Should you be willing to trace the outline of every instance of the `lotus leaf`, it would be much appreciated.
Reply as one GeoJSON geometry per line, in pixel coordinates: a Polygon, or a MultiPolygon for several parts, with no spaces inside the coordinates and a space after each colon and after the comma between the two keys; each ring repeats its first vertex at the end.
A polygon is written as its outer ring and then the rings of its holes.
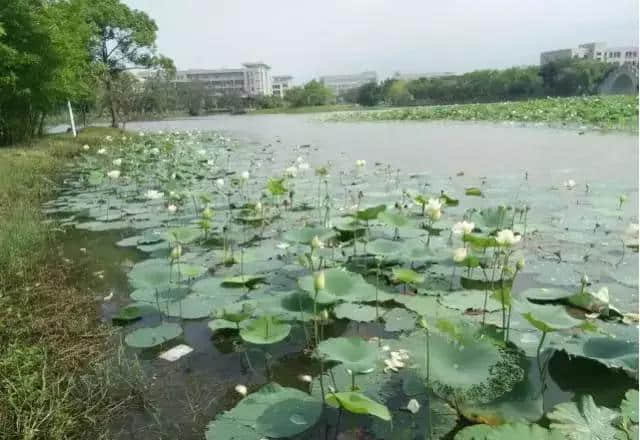
{"type": "Polygon", "coordinates": [[[525,307],[523,315],[533,326],[544,333],[574,328],[582,325],[584,321],[571,317],[567,312],[565,307],[561,305],[538,305],[530,304],[525,307]]]}
{"type": "Polygon", "coordinates": [[[390,257],[397,256],[403,250],[403,246],[401,242],[397,241],[390,240],[384,239],[377,239],[367,244],[367,250],[373,254],[385,257],[390,257]]]}
{"type": "Polygon", "coordinates": [[[605,407],[598,407],[591,396],[585,394],[577,403],[573,402],[561,403],[555,406],[551,412],[547,414],[547,418],[552,422],[550,427],[564,434],[565,438],[573,440],[612,439],[620,432],[617,428],[613,426],[614,421],[621,415],[617,412],[605,407]]]}
{"type": "Polygon", "coordinates": [[[495,427],[481,424],[468,427],[463,429],[456,434],[454,440],[548,440],[567,440],[563,433],[555,430],[549,430],[537,425],[531,425],[520,423],[515,424],[507,424],[495,427]]]}
{"type": "Polygon", "coordinates": [[[420,284],[424,282],[424,276],[417,273],[411,269],[405,268],[393,268],[392,270],[394,279],[399,282],[410,284],[420,284]]]}
{"type": "MultiPolygon", "coordinates": [[[[325,289],[319,292],[317,301],[321,304],[327,304],[340,300],[353,302],[358,301],[370,301],[375,299],[375,287],[365,282],[361,275],[347,271],[341,268],[333,268],[324,271],[325,275],[325,289]]],[[[300,288],[308,292],[313,299],[315,295],[312,276],[306,276],[299,279],[298,283],[300,288]]]]}
{"type": "Polygon", "coordinates": [[[406,216],[399,212],[382,211],[378,215],[378,219],[384,223],[388,225],[393,227],[400,228],[406,226],[409,222],[406,216]]]}
{"type": "Polygon", "coordinates": [[[364,221],[371,221],[377,219],[379,214],[386,210],[386,205],[380,205],[372,207],[357,211],[355,217],[357,220],[364,221]]]}
{"type": "Polygon", "coordinates": [[[342,337],[325,339],[316,347],[319,354],[328,360],[334,361],[342,363],[345,367],[357,374],[366,372],[374,368],[379,357],[379,350],[377,346],[368,342],[361,338],[354,337],[350,338],[342,337]]]}
{"type": "Polygon", "coordinates": [[[280,438],[292,437],[305,431],[314,425],[320,417],[322,410],[322,402],[301,391],[291,388],[285,388],[273,382],[264,386],[260,390],[245,397],[231,410],[218,415],[208,426],[205,436],[207,440],[230,440],[250,438],[255,439],[263,437],[280,438]]]}
{"type": "MultiPolygon", "coordinates": [[[[360,304],[348,303],[341,303],[334,308],[334,313],[337,319],[348,319],[360,322],[371,322],[376,320],[376,308],[372,306],[360,304]]],[[[381,310],[379,313],[383,312],[385,310],[381,310]]]]}
{"type": "Polygon", "coordinates": [[[387,312],[383,317],[385,324],[385,331],[391,332],[413,330],[416,324],[416,315],[406,309],[400,308],[394,308],[387,312]]]}
{"type": "Polygon", "coordinates": [[[391,421],[391,415],[387,407],[377,402],[358,392],[341,392],[339,393],[326,394],[326,402],[331,406],[344,408],[346,410],[355,414],[365,414],[374,416],[386,421],[391,421]]]}
{"type": "Polygon", "coordinates": [[[246,342],[263,345],[276,343],[286,338],[289,334],[291,329],[291,325],[281,322],[272,316],[264,316],[246,322],[240,331],[240,335],[246,342]]]}
{"type": "Polygon", "coordinates": [[[155,327],[141,328],[137,329],[128,334],[125,338],[126,344],[134,348],[147,348],[156,346],[182,335],[182,329],[180,324],[165,322],[155,327]]]}

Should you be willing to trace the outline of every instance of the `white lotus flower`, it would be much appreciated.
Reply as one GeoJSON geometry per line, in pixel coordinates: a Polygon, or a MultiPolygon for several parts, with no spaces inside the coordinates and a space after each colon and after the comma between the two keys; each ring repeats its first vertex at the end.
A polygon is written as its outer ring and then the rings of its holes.
{"type": "Polygon", "coordinates": [[[112,142],[113,140],[112,136],[108,135],[105,138],[106,141],[108,142],[112,142]]]}
{"type": "Polygon", "coordinates": [[[441,216],[441,210],[442,204],[439,199],[430,198],[425,206],[425,212],[430,219],[434,220],[438,220],[441,216]]]}
{"type": "Polygon", "coordinates": [[[397,372],[399,368],[402,368],[406,365],[400,360],[396,359],[392,357],[391,359],[385,359],[384,362],[386,366],[384,369],[386,373],[389,370],[397,372]]]}
{"type": "Polygon", "coordinates": [[[300,156],[296,159],[296,160],[298,164],[300,164],[304,163],[304,158],[300,156]]]}
{"type": "Polygon", "coordinates": [[[140,136],[144,136],[146,134],[142,131],[141,131],[137,134],[140,136]]]}
{"type": "Polygon", "coordinates": [[[241,174],[241,179],[245,181],[248,181],[250,177],[250,173],[247,171],[243,171],[241,174]]]}
{"type": "Polygon", "coordinates": [[[304,171],[306,171],[310,169],[310,165],[308,163],[304,162],[298,165],[299,170],[304,171]]]}
{"type": "Polygon", "coordinates": [[[145,197],[150,200],[153,200],[162,198],[164,194],[163,193],[156,190],[149,190],[145,193],[145,197]]]}
{"type": "Polygon", "coordinates": [[[312,380],[312,376],[308,375],[300,375],[299,374],[298,379],[303,382],[311,383],[313,379],[312,380]]]}
{"type": "Polygon", "coordinates": [[[453,234],[457,235],[470,234],[473,230],[475,226],[476,225],[472,222],[462,221],[463,222],[459,222],[455,223],[452,229],[453,234]]]}
{"type": "Polygon", "coordinates": [[[174,213],[177,211],[177,206],[173,204],[172,204],[167,207],[168,212],[173,214],[174,213]]]}
{"type": "Polygon", "coordinates": [[[459,248],[454,250],[453,255],[453,261],[457,263],[459,263],[463,261],[467,258],[468,253],[466,248],[459,248]]]}
{"type": "Polygon", "coordinates": [[[314,273],[314,288],[316,291],[323,290],[325,287],[325,276],[324,271],[321,271],[314,273]]]}
{"type": "Polygon", "coordinates": [[[121,172],[118,170],[112,170],[107,173],[107,176],[112,179],[118,179],[120,176],[121,172]]]}
{"type": "Polygon", "coordinates": [[[115,166],[119,166],[117,167],[121,166],[122,162],[122,159],[121,158],[117,158],[112,161],[112,164],[115,166]]]}
{"type": "Polygon", "coordinates": [[[362,160],[356,160],[356,167],[359,168],[364,168],[366,165],[366,160],[362,160]]]}
{"type": "Polygon", "coordinates": [[[114,296],[114,292],[112,290],[107,296],[103,297],[103,300],[106,302],[110,301],[114,296]]]}
{"type": "Polygon", "coordinates": [[[223,188],[225,183],[224,179],[222,178],[218,178],[215,182],[216,187],[219,189],[223,188]]]}
{"type": "Polygon", "coordinates": [[[206,150],[204,149],[200,149],[196,152],[200,155],[204,155],[206,154],[206,150]]]}
{"type": "Polygon", "coordinates": [[[150,150],[150,153],[154,155],[158,155],[160,152],[159,148],[155,147],[150,150]]]}
{"type": "Polygon", "coordinates": [[[630,224],[629,224],[625,231],[625,232],[628,236],[638,238],[640,234],[640,224],[636,223],[632,223],[630,224]]]}
{"type": "Polygon", "coordinates": [[[98,154],[102,155],[106,154],[106,149],[104,148],[102,148],[98,150],[97,153],[98,154]]]}
{"type": "Polygon", "coordinates": [[[515,235],[513,231],[509,229],[505,229],[498,232],[496,238],[496,242],[501,246],[511,246],[517,243],[521,240],[521,235],[515,235]]]}
{"type": "Polygon", "coordinates": [[[406,408],[413,414],[414,414],[418,413],[420,409],[420,405],[416,399],[411,399],[408,403],[406,408]]]}
{"type": "Polygon", "coordinates": [[[575,187],[576,183],[573,179],[569,179],[563,183],[566,188],[568,189],[572,189],[575,187]]]}
{"type": "Polygon", "coordinates": [[[289,248],[290,246],[290,244],[285,242],[283,242],[276,245],[276,246],[278,249],[285,250],[289,248]]]}
{"type": "Polygon", "coordinates": [[[88,151],[90,149],[89,145],[86,144],[82,146],[83,150],[88,151]]]}
{"type": "Polygon", "coordinates": [[[246,396],[248,391],[246,386],[242,385],[243,384],[239,384],[234,387],[235,391],[243,396],[246,396]]]}
{"type": "Polygon", "coordinates": [[[285,176],[292,178],[296,177],[297,173],[297,168],[294,166],[292,166],[285,169],[285,176]]]}

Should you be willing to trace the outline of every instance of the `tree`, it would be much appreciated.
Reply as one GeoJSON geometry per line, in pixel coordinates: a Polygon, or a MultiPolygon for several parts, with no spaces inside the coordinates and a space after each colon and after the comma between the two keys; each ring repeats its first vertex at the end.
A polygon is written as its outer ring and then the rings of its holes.
{"type": "Polygon", "coordinates": [[[381,90],[376,82],[370,82],[363,85],[358,88],[357,100],[358,104],[365,106],[374,106],[378,104],[382,98],[381,90]]]}
{"type": "Polygon", "coordinates": [[[118,127],[116,102],[113,98],[113,84],[121,73],[130,69],[160,67],[170,71],[175,70],[173,63],[170,59],[157,54],[155,43],[158,26],[147,14],[141,11],[131,9],[118,0],[86,0],[88,7],[88,20],[93,29],[93,37],[90,43],[90,53],[101,72],[107,94],[113,127],[118,127]]]}
{"type": "Polygon", "coordinates": [[[388,99],[392,105],[401,106],[410,104],[413,98],[408,89],[408,85],[406,81],[398,80],[393,82],[393,83],[389,89],[388,95],[388,99]]]}
{"type": "Polygon", "coordinates": [[[285,99],[292,107],[309,106],[316,106],[328,104],[333,97],[332,92],[323,84],[316,80],[312,80],[304,85],[304,87],[294,87],[289,89],[285,94],[285,99]]]}

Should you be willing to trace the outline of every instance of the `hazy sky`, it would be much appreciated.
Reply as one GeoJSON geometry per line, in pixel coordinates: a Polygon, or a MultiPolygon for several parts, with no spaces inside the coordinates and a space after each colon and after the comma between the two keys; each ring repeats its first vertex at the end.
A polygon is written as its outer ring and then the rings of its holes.
{"type": "Polygon", "coordinates": [[[122,0],[127,4],[148,13],[159,25],[158,46],[162,53],[173,58],[178,69],[236,67],[243,62],[261,60],[272,66],[272,74],[292,74],[298,83],[325,74],[349,73],[374,69],[382,79],[395,71],[408,73],[449,71],[462,72],[483,68],[495,68],[538,63],[540,51],[572,47],[584,42],[604,41],[612,45],[638,45],[638,0],[630,0],[290,0],[122,0]]]}

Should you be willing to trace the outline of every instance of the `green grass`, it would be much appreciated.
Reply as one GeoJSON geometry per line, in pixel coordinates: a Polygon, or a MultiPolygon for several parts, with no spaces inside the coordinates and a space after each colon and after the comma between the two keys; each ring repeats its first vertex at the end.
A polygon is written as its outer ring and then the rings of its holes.
{"type": "Polygon", "coordinates": [[[105,420],[123,403],[139,397],[140,377],[134,364],[120,356],[113,357],[113,330],[100,323],[93,297],[79,287],[87,276],[82,267],[71,267],[61,262],[54,224],[46,223],[41,210],[42,203],[53,196],[56,186],[68,161],[81,150],[83,144],[96,145],[108,134],[117,135],[117,131],[110,129],[87,129],[75,139],[68,135],[50,136],[37,140],[31,145],[0,149],[0,284],[0,438],[13,440],[106,438],[105,420]]]}
{"type": "Polygon", "coordinates": [[[377,121],[400,120],[449,120],[472,121],[509,121],[555,125],[585,126],[604,128],[630,130],[637,130],[638,118],[638,96],[589,96],[591,97],[550,98],[513,102],[410,107],[396,108],[377,111],[359,111],[338,113],[326,116],[326,120],[335,121],[377,121]]]}

